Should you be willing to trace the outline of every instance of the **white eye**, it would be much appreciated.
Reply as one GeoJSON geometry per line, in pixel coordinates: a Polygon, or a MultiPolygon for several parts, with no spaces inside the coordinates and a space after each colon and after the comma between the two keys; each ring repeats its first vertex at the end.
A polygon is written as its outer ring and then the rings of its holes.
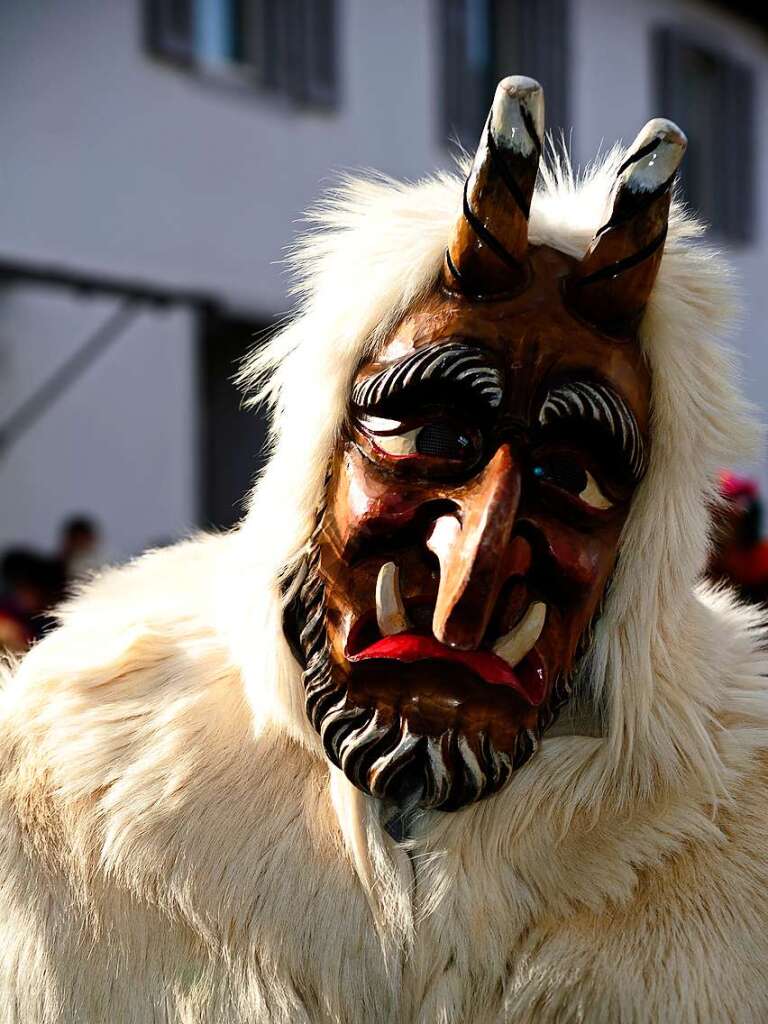
{"type": "Polygon", "coordinates": [[[613,507],[613,503],[604,494],[593,476],[581,463],[571,456],[555,454],[544,458],[532,468],[534,477],[578,497],[585,505],[598,510],[605,510],[613,507]]]}
{"type": "Polygon", "coordinates": [[[417,453],[416,440],[422,428],[418,428],[400,434],[384,435],[377,435],[375,441],[377,447],[387,453],[396,456],[403,456],[417,453]]]}
{"type": "Polygon", "coordinates": [[[579,492],[579,498],[584,502],[591,507],[602,510],[611,508],[613,504],[610,500],[605,497],[594,478],[589,472],[585,470],[587,481],[586,485],[583,490],[579,492]]]}

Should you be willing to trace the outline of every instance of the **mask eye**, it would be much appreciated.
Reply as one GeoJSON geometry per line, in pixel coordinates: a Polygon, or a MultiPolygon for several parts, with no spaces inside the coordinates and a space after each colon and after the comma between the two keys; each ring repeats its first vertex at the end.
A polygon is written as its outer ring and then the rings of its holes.
{"type": "Polygon", "coordinates": [[[427,465],[433,462],[447,466],[466,467],[473,463],[480,453],[482,445],[479,432],[446,418],[435,418],[406,431],[395,421],[367,417],[359,419],[359,426],[370,439],[374,454],[378,453],[398,459],[411,461],[415,464],[422,462],[427,465]]]}
{"type": "Polygon", "coordinates": [[[538,460],[532,471],[534,478],[567,492],[591,508],[601,510],[612,508],[614,504],[604,494],[592,474],[578,461],[574,457],[565,455],[553,455],[538,460]]]}
{"type": "Polygon", "coordinates": [[[422,455],[435,458],[453,460],[463,460],[473,454],[474,448],[472,437],[455,426],[445,421],[435,421],[399,434],[377,437],[375,442],[379,448],[390,454],[397,455],[422,455]]]}

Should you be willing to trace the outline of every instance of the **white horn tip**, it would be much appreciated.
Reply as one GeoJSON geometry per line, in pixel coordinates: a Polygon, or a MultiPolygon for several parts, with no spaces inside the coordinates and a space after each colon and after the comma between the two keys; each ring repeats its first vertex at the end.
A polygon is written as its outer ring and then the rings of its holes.
{"type": "Polygon", "coordinates": [[[509,76],[500,81],[496,90],[491,113],[491,125],[494,137],[499,144],[506,148],[514,149],[526,155],[534,149],[537,153],[540,151],[544,132],[544,94],[541,85],[533,79],[523,76],[509,76]],[[531,122],[537,136],[534,145],[530,137],[529,126],[531,122]],[[529,114],[530,122],[526,124],[521,107],[529,114]]]}
{"type": "Polygon", "coordinates": [[[539,82],[527,76],[516,75],[503,78],[497,85],[496,95],[503,91],[507,96],[528,102],[532,100],[536,103],[543,94],[543,89],[539,82]]]}
{"type": "Polygon", "coordinates": [[[661,142],[679,147],[684,150],[687,145],[687,139],[683,131],[671,120],[664,118],[654,118],[647,122],[634,141],[629,150],[633,150],[648,144],[657,139],[661,142]]]}
{"type": "Polygon", "coordinates": [[[683,132],[671,121],[661,118],[657,118],[648,122],[635,139],[628,151],[619,180],[625,186],[632,192],[652,192],[671,179],[676,172],[681,162],[687,146],[687,140],[683,132]]]}

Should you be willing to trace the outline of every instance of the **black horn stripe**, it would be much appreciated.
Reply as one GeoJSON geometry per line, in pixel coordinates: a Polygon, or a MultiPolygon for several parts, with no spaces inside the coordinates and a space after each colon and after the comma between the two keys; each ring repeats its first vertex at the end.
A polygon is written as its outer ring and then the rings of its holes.
{"type": "Polygon", "coordinates": [[[655,151],[664,140],[661,136],[657,136],[646,144],[640,147],[634,152],[630,153],[621,165],[616,173],[617,178],[621,176],[626,170],[647,155],[655,151]]]}
{"type": "MultiPolygon", "coordinates": [[[[629,224],[644,208],[648,208],[655,200],[669,192],[674,182],[677,172],[675,171],[652,191],[647,191],[640,193],[633,191],[630,185],[624,187],[624,196],[630,199],[622,203],[616,203],[610,219],[596,232],[595,238],[598,239],[611,230],[629,224]]],[[[651,245],[659,239],[653,239],[651,245]]]]}
{"type": "Polygon", "coordinates": [[[468,290],[465,285],[461,273],[455,265],[451,257],[449,248],[445,250],[445,260],[449,271],[458,286],[458,288],[463,294],[468,294],[468,290]]]}
{"type": "Polygon", "coordinates": [[[483,224],[471,208],[467,194],[469,179],[464,184],[463,197],[463,214],[475,233],[500,260],[517,273],[520,269],[520,261],[511,254],[507,249],[483,224]]]}
{"type": "Polygon", "coordinates": [[[651,256],[665,241],[667,233],[667,226],[647,245],[629,256],[600,268],[592,273],[572,282],[575,287],[581,288],[599,281],[616,277],[635,267],[651,256]]]}
{"type": "Polygon", "coordinates": [[[532,116],[530,110],[522,102],[519,107],[521,118],[527,130],[529,136],[535,147],[537,154],[537,163],[541,156],[542,152],[542,141],[539,136],[532,116]]]}
{"type": "MultiPolygon", "coordinates": [[[[510,194],[527,221],[530,215],[530,199],[525,196],[517,181],[511,173],[502,153],[492,133],[489,131],[487,136],[488,146],[494,165],[510,194]]],[[[534,132],[535,145],[539,143],[534,132]]]]}

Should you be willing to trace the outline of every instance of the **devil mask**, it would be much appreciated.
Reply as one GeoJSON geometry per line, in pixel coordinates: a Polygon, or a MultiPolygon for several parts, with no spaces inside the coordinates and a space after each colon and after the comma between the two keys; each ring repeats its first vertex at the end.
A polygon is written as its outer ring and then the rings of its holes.
{"type": "Polygon", "coordinates": [[[307,713],[329,757],[355,785],[375,796],[449,811],[495,792],[529,760],[568,694],[606,591],[632,496],[643,476],[649,448],[650,378],[636,333],[663,253],[672,182],[686,145],[683,134],[669,121],[652,120],[639,135],[620,169],[604,224],[580,261],[546,246],[528,246],[527,225],[543,136],[543,97],[538,83],[517,76],[500,82],[464,192],[462,209],[436,286],[391,333],[373,360],[359,367],[351,392],[347,422],[331,462],[325,502],[306,557],[285,598],[285,631],[303,665],[307,713]]]}

